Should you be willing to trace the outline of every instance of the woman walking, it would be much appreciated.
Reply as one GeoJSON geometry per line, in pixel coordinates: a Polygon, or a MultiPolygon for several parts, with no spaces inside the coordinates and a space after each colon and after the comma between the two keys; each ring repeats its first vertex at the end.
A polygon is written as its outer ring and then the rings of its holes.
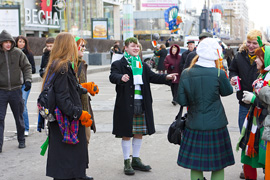
{"type": "Polygon", "coordinates": [[[159,74],[165,74],[165,72],[164,61],[166,57],[168,52],[167,53],[166,46],[163,44],[160,45],[160,50],[156,51],[154,51],[154,53],[156,56],[160,56],[158,62],[157,69],[159,74]]]}
{"type": "Polygon", "coordinates": [[[172,73],[178,73],[177,78],[177,79],[172,81],[171,86],[171,90],[173,98],[172,103],[173,105],[177,105],[177,94],[179,83],[179,81],[182,70],[180,70],[180,66],[181,56],[179,55],[180,49],[180,47],[179,46],[175,44],[176,45],[171,46],[170,51],[170,55],[168,55],[165,59],[164,64],[165,68],[169,74],[172,73]]]}
{"type": "Polygon", "coordinates": [[[48,123],[49,133],[49,139],[46,175],[54,178],[54,180],[62,179],[69,180],[74,180],[77,178],[82,178],[86,177],[86,168],[88,168],[88,155],[85,131],[85,126],[91,126],[92,123],[91,116],[87,111],[83,111],[79,93],[78,90],[78,83],[75,74],[77,67],[78,50],[73,36],[69,33],[64,32],[57,35],[53,48],[51,51],[49,62],[44,75],[43,88],[47,86],[49,83],[53,83],[55,93],[56,107],[55,111],[56,115],[56,121],[50,122],[48,123]],[[68,127],[63,129],[64,124],[68,124],[68,127]],[[72,134],[72,137],[67,137],[67,134],[72,134]],[[68,131],[70,133],[64,133],[68,131]]]}
{"type": "Polygon", "coordinates": [[[186,126],[181,144],[177,164],[185,168],[191,169],[191,180],[204,180],[203,171],[212,171],[211,180],[224,180],[224,168],[235,163],[232,150],[230,137],[227,128],[228,121],[221,100],[220,96],[227,96],[233,93],[233,90],[231,85],[225,74],[225,72],[219,69],[219,54],[222,50],[216,40],[212,38],[205,38],[198,46],[197,51],[197,55],[193,60],[189,68],[184,70],[181,75],[178,93],[178,103],[183,106],[188,106],[188,112],[186,126]]]}
{"type": "MultiPolygon", "coordinates": [[[[27,57],[27,58],[30,63],[32,67],[32,73],[33,75],[36,71],[34,58],[30,48],[28,42],[27,38],[21,35],[17,37],[15,41],[16,43],[16,47],[17,47],[22,50],[27,57]]],[[[30,85],[26,84],[30,82],[24,82],[22,86],[22,95],[24,102],[24,107],[23,116],[25,127],[25,136],[28,136],[29,134],[29,119],[27,105],[28,97],[30,93],[30,88],[26,91],[25,92],[25,87],[30,85]]]]}

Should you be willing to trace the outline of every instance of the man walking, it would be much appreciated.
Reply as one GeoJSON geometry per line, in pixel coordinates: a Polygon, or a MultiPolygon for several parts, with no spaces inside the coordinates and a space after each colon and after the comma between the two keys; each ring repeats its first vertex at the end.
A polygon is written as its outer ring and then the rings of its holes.
{"type": "Polygon", "coordinates": [[[10,106],[16,123],[17,133],[17,137],[19,144],[18,148],[25,148],[25,140],[24,133],[25,129],[23,117],[24,103],[22,97],[21,85],[25,83],[25,91],[27,91],[31,88],[32,74],[32,69],[31,65],[22,51],[15,47],[15,42],[11,35],[7,31],[3,30],[0,35],[0,100],[0,154],[2,151],[3,142],[4,134],[4,122],[8,103],[10,106]],[[22,73],[23,77],[20,77],[22,73]]]}

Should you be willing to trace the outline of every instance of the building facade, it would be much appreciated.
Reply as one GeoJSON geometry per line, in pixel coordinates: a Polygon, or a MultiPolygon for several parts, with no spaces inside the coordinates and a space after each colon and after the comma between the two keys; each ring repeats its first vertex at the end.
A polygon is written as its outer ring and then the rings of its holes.
{"type": "Polygon", "coordinates": [[[12,1],[0,0],[0,5],[20,5],[21,29],[21,34],[28,36],[35,36],[40,37],[45,36],[54,36],[61,31],[70,32],[75,35],[78,35],[87,38],[92,38],[91,25],[91,18],[106,18],[108,21],[108,38],[120,39],[120,11],[119,13],[120,4],[119,0],[50,0],[49,10],[47,14],[46,13],[48,9],[43,9],[42,5],[41,0],[14,0],[12,1]],[[64,5],[62,9],[57,6],[60,1],[64,5]]]}

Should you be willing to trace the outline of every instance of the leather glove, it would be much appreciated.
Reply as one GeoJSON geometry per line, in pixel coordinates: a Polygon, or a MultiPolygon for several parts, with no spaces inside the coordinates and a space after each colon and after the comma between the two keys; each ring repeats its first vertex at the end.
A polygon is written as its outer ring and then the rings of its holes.
{"type": "Polygon", "coordinates": [[[253,103],[256,97],[254,94],[248,91],[243,91],[243,97],[242,101],[247,104],[253,103]]]}
{"type": "Polygon", "coordinates": [[[82,111],[82,113],[79,119],[80,121],[81,119],[81,124],[87,127],[90,127],[91,126],[93,121],[92,122],[91,115],[86,111],[82,111]]]}
{"type": "Polygon", "coordinates": [[[97,85],[93,82],[88,82],[86,83],[81,83],[82,87],[86,89],[87,89],[87,90],[92,96],[96,96],[94,95],[99,93],[99,89],[97,85]]]}
{"type": "Polygon", "coordinates": [[[31,88],[31,82],[30,81],[26,81],[25,84],[24,92],[25,91],[29,91],[31,88]]]}

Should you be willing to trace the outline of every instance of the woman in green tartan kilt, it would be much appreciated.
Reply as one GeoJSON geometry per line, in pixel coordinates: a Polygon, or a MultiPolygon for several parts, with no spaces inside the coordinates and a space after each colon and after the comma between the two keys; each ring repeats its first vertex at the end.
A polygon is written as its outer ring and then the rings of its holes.
{"type": "Polygon", "coordinates": [[[219,53],[223,51],[216,40],[212,38],[206,38],[201,41],[197,48],[197,55],[193,60],[189,68],[185,69],[181,74],[178,92],[178,103],[183,106],[188,106],[186,126],[182,140],[177,161],[178,165],[191,170],[191,180],[204,180],[203,171],[212,171],[211,180],[224,180],[224,168],[235,163],[229,133],[227,129],[228,121],[221,101],[220,96],[227,96],[233,93],[232,87],[224,71],[220,69],[220,59],[219,53]]]}

